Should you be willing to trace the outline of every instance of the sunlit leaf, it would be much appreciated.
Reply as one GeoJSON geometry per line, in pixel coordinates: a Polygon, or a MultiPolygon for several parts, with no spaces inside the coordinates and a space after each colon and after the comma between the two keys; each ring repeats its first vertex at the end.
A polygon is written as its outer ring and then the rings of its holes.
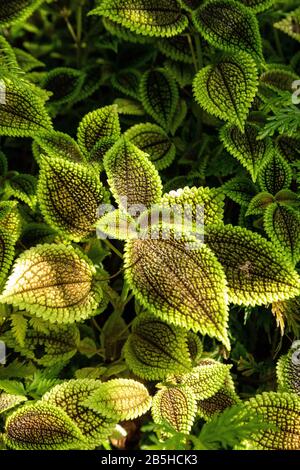
{"type": "Polygon", "coordinates": [[[0,394],[0,414],[5,412],[19,405],[27,400],[26,396],[9,394],[4,392],[3,392],[1,393],[0,394]]]}
{"type": "Polygon", "coordinates": [[[288,189],[291,183],[292,179],[292,172],[290,166],[287,161],[276,152],[271,152],[273,153],[269,156],[260,170],[258,180],[260,186],[263,191],[266,191],[274,195],[283,189],[288,189]]]}
{"type": "Polygon", "coordinates": [[[285,18],[279,21],[274,24],[274,27],[282,31],[294,39],[295,39],[300,42],[300,8],[297,8],[297,9],[288,14],[285,18]]]}

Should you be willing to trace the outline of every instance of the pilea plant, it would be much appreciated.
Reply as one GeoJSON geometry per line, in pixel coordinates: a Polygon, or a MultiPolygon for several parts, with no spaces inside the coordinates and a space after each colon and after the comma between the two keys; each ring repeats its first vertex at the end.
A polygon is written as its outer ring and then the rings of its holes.
{"type": "Polygon", "coordinates": [[[0,424],[0,448],[20,450],[167,449],[235,449],[300,450],[300,273],[300,172],[300,13],[298,0],[13,0],[0,2],[0,424]]]}

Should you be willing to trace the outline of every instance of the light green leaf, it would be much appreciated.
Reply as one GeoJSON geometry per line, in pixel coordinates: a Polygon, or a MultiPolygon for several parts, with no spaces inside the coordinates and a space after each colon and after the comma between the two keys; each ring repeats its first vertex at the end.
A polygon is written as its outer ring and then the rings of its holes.
{"type": "Polygon", "coordinates": [[[274,4],[276,0],[239,0],[239,2],[243,3],[245,6],[249,8],[256,13],[259,13],[269,8],[274,4]]]}
{"type": "Polygon", "coordinates": [[[234,177],[226,183],[222,185],[222,190],[227,197],[231,199],[235,202],[243,207],[248,207],[249,204],[258,191],[256,187],[253,182],[249,179],[245,177],[234,177]]]}
{"type": "Polygon", "coordinates": [[[275,199],[270,193],[266,192],[261,192],[255,196],[250,202],[247,211],[245,215],[248,216],[255,215],[259,215],[263,214],[268,207],[272,204],[274,203],[275,199]]]}
{"type": "Polygon", "coordinates": [[[45,64],[39,60],[31,54],[22,49],[14,47],[13,51],[16,57],[17,62],[21,68],[24,72],[29,72],[37,68],[45,67],[45,64]]]}
{"type": "Polygon", "coordinates": [[[127,240],[133,238],[137,238],[139,230],[139,226],[132,217],[121,209],[116,209],[115,211],[109,212],[99,219],[96,225],[98,237],[102,239],[104,234],[107,237],[120,240],[127,240]]]}
{"type": "Polygon", "coordinates": [[[235,391],[232,385],[232,381],[231,377],[226,380],[221,388],[212,396],[208,398],[197,402],[197,412],[199,416],[207,421],[211,420],[214,416],[223,413],[227,409],[241,402],[235,391]]]}
{"type": "Polygon", "coordinates": [[[37,201],[36,198],[37,181],[35,177],[31,175],[27,174],[17,174],[7,179],[5,187],[5,192],[8,197],[13,197],[22,201],[26,203],[30,208],[34,209],[37,201]]]}
{"type": "Polygon", "coordinates": [[[83,162],[84,158],[76,142],[68,135],[64,133],[60,132],[52,131],[53,132],[41,133],[35,137],[35,141],[41,148],[46,154],[52,157],[57,157],[66,158],[72,161],[79,162],[83,162]]]}
{"type": "Polygon", "coordinates": [[[28,323],[26,318],[20,313],[14,313],[10,316],[12,328],[12,333],[18,344],[22,347],[24,347],[25,340],[28,323]]]}
{"type": "Polygon", "coordinates": [[[258,182],[261,188],[261,190],[266,191],[274,195],[283,189],[288,189],[292,181],[292,172],[290,166],[287,161],[276,152],[273,152],[264,163],[264,164],[260,170],[258,178],[258,182]]]}
{"type": "Polygon", "coordinates": [[[294,39],[295,39],[300,42],[300,34],[299,30],[300,26],[300,8],[297,8],[297,9],[288,14],[285,18],[279,21],[274,24],[274,27],[282,31],[294,39]]]}
{"type": "Polygon", "coordinates": [[[12,263],[14,257],[15,251],[15,245],[18,237],[11,235],[9,229],[3,227],[0,219],[0,287],[5,280],[12,263]]]}
{"type": "Polygon", "coordinates": [[[3,392],[4,393],[0,393],[0,414],[1,414],[19,405],[27,400],[28,399],[24,396],[20,395],[16,395],[10,394],[3,392]]]}
{"type": "Polygon", "coordinates": [[[10,1],[0,0],[0,26],[9,26],[16,23],[23,22],[46,0],[8,0],[10,1]]]}
{"type": "Polygon", "coordinates": [[[152,43],[153,39],[148,36],[143,36],[142,34],[138,34],[133,32],[129,29],[119,24],[115,21],[110,20],[107,17],[103,17],[103,24],[108,32],[112,35],[126,42],[137,44],[145,44],[152,43]]]}
{"type": "Polygon", "coordinates": [[[25,395],[25,391],[24,386],[22,383],[15,380],[7,380],[3,379],[5,380],[0,380],[0,390],[2,390],[5,392],[10,394],[25,395]]]}

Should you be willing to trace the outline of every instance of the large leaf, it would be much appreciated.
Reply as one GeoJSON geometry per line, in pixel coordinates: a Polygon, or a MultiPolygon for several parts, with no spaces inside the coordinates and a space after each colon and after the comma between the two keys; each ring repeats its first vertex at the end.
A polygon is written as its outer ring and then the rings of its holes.
{"type": "Polygon", "coordinates": [[[138,376],[151,380],[160,380],[165,379],[168,374],[186,372],[191,368],[191,361],[187,344],[187,333],[182,329],[168,324],[155,317],[148,314],[140,314],[134,322],[131,333],[128,338],[124,348],[124,352],[127,365],[138,376]]]}
{"type": "Polygon", "coordinates": [[[130,206],[139,204],[147,208],[154,204],[159,202],[162,194],[162,184],[158,173],[153,164],[145,153],[140,150],[133,144],[125,138],[121,138],[106,154],[104,160],[104,165],[108,178],[108,182],[112,193],[118,204],[128,209],[130,206]]]}
{"type": "Polygon", "coordinates": [[[83,238],[91,234],[95,229],[95,224],[97,220],[97,211],[100,205],[106,202],[106,193],[103,186],[98,177],[93,171],[80,164],[59,158],[54,158],[42,156],[39,162],[41,167],[37,193],[41,211],[49,225],[70,239],[75,241],[79,241],[83,238]]]}
{"type": "Polygon", "coordinates": [[[236,1],[232,0],[210,0],[200,7],[193,15],[193,20],[196,27],[208,42],[216,47],[229,52],[237,52],[244,51],[259,59],[262,59],[262,47],[258,24],[257,20],[252,12],[243,5],[236,1]]]}
{"type": "Polygon", "coordinates": [[[171,126],[178,102],[179,95],[178,94],[178,88],[175,80],[172,74],[167,69],[154,69],[145,73],[142,78],[140,86],[140,94],[143,106],[148,114],[159,124],[165,129],[169,130],[171,126]]]}
{"type": "Polygon", "coordinates": [[[132,31],[148,36],[168,37],[175,36],[182,32],[186,27],[188,23],[187,17],[182,13],[179,5],[176,0],[103,0],[100,6],[92,10],[91,14],[98,14],[110,19],[128,28],[132,31]]]}
{"type": "Polygon", "coordinates": [[[261,430],[255,433],[243,443],[247,449],[264,450],[298,450],[300,446],[300,397],[295,394],[270,392],[266,392],[252,398],[247,402],[246,406],[249,410],[261,416],[264,422],[268,426],[266,430],[261,430]]]}
{"type": "Polygon", "coordinates": [[[90,398],[84,402],[87,406],[95,411],[118,421],[125,420],[132,420],[146,413],[149,409],[151,405],[151,398],[147,389],[142,383],[129,379],[114,379],[99,385],[90,398]]]}
{"type": "Polygon", "coordinates": [[[45,0],[10,0],[8,1],[4,0],[0,0],[0,26],[8,26],[12,24],[26,20],[45,0]]]}
{"type": "Polygon", "coordinates": [[[258,180],[260,186],[262,190],[267,191],[273,195],[276,195],[280,190],[284,189],[288,189],[291,183],[292,179],[292,172],[290,166],[287,161],[283,160],[285,159],[275,151],[269,156],[260,170],[258,180]]]}
{"type": "Polygon", "coordinates": [[[95,269],[91,262],[78,250],[69,245],[50,245],[46,244],[34,247],[24,252],[15,262],[13,272],[9,277],[3,293],[0,298],[1,303],[12,304],[17,307],[26,309],[30,312],[53,323],[72,323],[95,315],[95,311],[102,296],[102,292],[93,285],[93,276],[95,269]]]}
{"type": "Polygon", "coordinates": [[[57,157],[66,158],[72,161],[79,162],[83,162],[84,158],[75,140],[74,140],[68,135],[61,132],[51,131],[53,132],[41,133],[34,138],[37,143],[46,154],[53,157],[57,157]]]}
{"type": "Polygon", "coordinates": [[[271,153],[272,151],[272,145],[270,139],[266,138],[262,140],[257,140],[260,128],[253,124],[246,124],[243,133],[238,127],[227,125],[221,129],[220,137],[226,148],[234,157],[238,159],[241,163],[250,173],[254,182],[255,182],[259,171],[262,166],[271,153]]]}
{"type": "Polygon", "coordinates": [[[132,240],[127,243],[125,256],[126,278],[138,300],[155,315],[170,323],[207,334],[220,340],[229,350],[230,346],[226,331],[228,314],[227,307],[227,293],[225,277],[222,268],[211,251],[202,243],[177,233],[170,227],[161,230],[152,227],[151,237],[144,240],[132,240]]]}
{"type": "Polygon", "coordinates": [[[5,426],[5,433],[4,438],[6,445],[10,448],[17,450],[53,450],[57,449],[62,450],[82,448],[85,444],[84,438],[79,429],[63,410],[47,403],[39,402],[35,404],[26,405],[20,408],[8,417],[5,426]]]}
{"type": "Polygon", "coordinates": [[[0,135],[24,137],[34,137],[37,132],[51,129],[52,125],[51,121],[44,107],[44,103],[36,93],[34,93],[32,87],[24,81],[15,79],[2,77],[1,80],[5,87],[2,92],[5,99],[0,99],[0,135]]]}
{"type": "Polygon", "coordinates": [[[217,117],[239,127],[243,132],[246,119],[252,102],[256,94],[258,82],[256,65],[254,61],[251,57],[244,53],[239,52],[232,56],[228,56],[223,58],[213,65],[210,65],[200,70],[194,79],[193,86],[195,98],[202,108],[217,117]]]}
{"type": "Polygon", "coordinates": [[[205,242],[215,254],[224,269],[227,278],[229,299],[232,302],[236,304],[253,305],[260,305],[279,300],[288,299],[300,294],[300,278],[282,252],[271,243],[259,235],[241,227],[234,227],[230,225],[220,225],[218,226],[210,226],[206,228],[205,242]]]}

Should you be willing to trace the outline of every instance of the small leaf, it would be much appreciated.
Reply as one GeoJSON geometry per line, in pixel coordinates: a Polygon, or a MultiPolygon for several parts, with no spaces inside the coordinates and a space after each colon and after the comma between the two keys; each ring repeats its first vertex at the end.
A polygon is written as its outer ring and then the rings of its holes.
{"type": "Polygon", "coordinates": [[[284,331],[285,322],[286,322],[289,330],[293,332],[296,337],[299,336],[299,332],[300,330],[299,326],[300,320],[299,314],[300,310],[300,297],[296,297],[285,301],[280,301],[272,303],[272,312],[276,319],[277,324],[281,329],[282,335],[284,331]]]}
{"type": "Polygon", "coordinates": [[[244,446],[248,449],[263,450],[295,450],[299,449],[300,441],[300,397],[295,394],[270,392],[266,392],[250,399],[246,404],[248,410],[254,412],[262,417],[264,422],[269,426],[266,430],[261,430],[252,434],[250,438],[243,442],[244,446]]]}
{"type": "Polygon", "coordinates": [[[189,387],[185,386],[173,387],[160,389],[153,399],[152,412],[153,419],[156,424],[169,424],[177,432],[189,434],[193,425],[196,415],[197,408],[196,399],[189,387]]]}
{"type": "Polygon", "coordinates": [[[279,135],[276,140],[276,147],[281,156],[285,159],[290,163],[292,163],[296,161],[300,158],[300,139],[296,137],[297,136],[292,137],[285,135],[279,135]]]}
{"type": "Polygon", "coordinates": [[[139,102],[129,99],[122,98],[118,98],[114,100],[114,105],[118,106],[117,107],[118,114],[125,115],[140,116],[144,116],[145,112],[143,107],[139,102]]]}
{"type": "Polygon", "coordinates": [[[274,22],[274,27],[282,31],[294,39],[295,39],[300,42],[300,34],[299,30],[300,26],[300,8],[297,8],[297,9],[288,14],[287,17],[275,23],[274,22]]]}
{"type": "Polygon", "coordinates": [[[220,340],[229,350],[230,346],[226,331],[228,314],[227,307],[227,294],[225,277],[222,268],[208,247],[192,238],[176,233],[171,227],[160,229],[152,227],[151,237],[143,240],[134,240],[127,242],[125,256],[126,278],[137,299],[154,314],[163,320],[188,329],[215,337],[220,340]]]}
{"type": "Polygon", "coordinates": [[[86,76],[80,71],[75,69],[64,67],[53,68],[50,72],[49,71],[41,82],[42,87],[46,89],[53,94],[50,98],[50,104],[60,105],[72,102],[73,99],[77,97],[83,85],[84,80],[86,76]]]}
{"type": "Polygon", "coordinates": [[[204,110],[217,117],[239,127],[243,132],[246,119],[252,102],[257,92],[257,70],[254,60],[249,56],[244,53],[239,52],[232,56],[225,57],[220,60],[214,65],[210,65],[200,70],[196,76],[193,83],[194,94],[196,100],[204,110]]]}
{"type": "Polygon", "coordinates": [[[191,362],[187,345],[187,337],[186,333],[183,329],[169,325],[154,317],[148,314],[140,314],[136,319],[132,328],[132,332],[128,338],[124,348],[124,352],[127,365],[134,373],[140,377],[152,380],[162,380],[169,374],[182,372],[186,372],[191,366],[191,362]]]}
{"type": "Polygon", "coordinates": [[[22,383],[15,380],[0,380],[0,390],[2,390],[5,392],[10,394],[25,395],[24,385],[22,383]]]}
{"type": "Polygon", "coordinates": [[[68,135],[61,132],[51,131],[53,132],[41,133],[34,138],[36,142],[46,154],[50,156],[55,158],[57,157],[66,158],[72,161],[79,162],[83,162],[84,158],[76,142],[68,135]]]}
{"type": "Polygon", "coordinates": [[[6,422],[4,439],[7,446],[12,449],[19,450],[63,450],[83,448],[85,441],[79,429],[63,410],[47,403],[41,402],[37,402],[39,403],[26,405],[20,408],[8,417],[6,422]]]}
{"type": "Polygon", "coordinates": [[[193,20],[197,29],[204,37],[207,41],[215,47],[219,48],[228,52],[238,53],[243,51],[261,60],[262,56],[262,44],[257,20],[251,10],[247,8],[239,2],[231,0],[210,0],[200,7],[193,15],[193,20]]]}
{"type": "Polygon", "coordinates": [[[200,359],[202,355],[203,351],[203,346],[201,341],[198,335],[190,331],[187,334],[187,342],[189,353],[193,363],[197,363],[200,359]]]}
{"type": "Polygon", "coordinates": [[[8,164],[7,159],[4,153],[0,151],[0,176],[6,176],[6,174],[8,170],[8,164]]]}
{"type": "Polygon", "coordinates": [[[5,0],[1,0],[0,7],[0,26],[9,26],[18,22],[24,21],[46,0],[9,0],[7,3],[5,0]]]}
{"type": "Polygon", "coordinates": [[[280,204],[274,203],[267,208],[264,217],[264,227],[267,234],[273,243],[280,248],[285,250],[290,257],[295,265],[300,258],[300,216],[298,211],[291,207],[285,206],[281,206],[280,204]]]}
{"type": "Polygon", "coordinates": [[[0,298],[1,303],[12,304],[17,307],[26,309],[30,312],[53,323],[71,323],[91,317],[94,313],[102,296],[102,292],[93,285],[94,268],[91,262],[78,250],[69,245],[45,245],[34,247],[24,252],[15,262],[13,271],[8,279],[3,293],[0,298]]]}
{"type": "Polygon", "coordinates": [[[45,67],[45,64],[39,60],[31,54],[22,49],[14,47],[13,50],[16,57],[17,62],[24,72],[29,72],[36,68],[45,67]]]}
{"type": "Polygon", "coordinates": [[[140,73],[134,69],[130,69],[128,70],[124,70],[113,76],[111,82],[112,86],[122,93],[129,96],[133,97],[135,99],[139,99],[139,85],[141,77],[140,73]]]}
{"type": "Polygon", "coordinates": [[[128,214],[122,210],[118,209],[111,212],[109,212],[99,219],[96,225],[98,238],[102,239],[107,237],[111,239],[126,240],[134,238],[137,238],[139,229],[138,225],[132,217],[128,214]]]}
{"type": "Polygon", "coordinates": [[[291,347],[289,351],[286,355],[280,357],[278,361],[276,370],[277,376],[278,387],[279,391],[293,393],[300,395],[300,371],[299,348],[299,343],[297,349],[297,341],[291,347]]]}
{"type": "Polygon", "coordinates": [[[27,174],[17,174],[7,179],[6,184],[5,190],[7,197],[14,197],[26,203],[30,208],[34,209],[36,204],[36,195],[37,181],[35,177],[31,175],[27,174]]]}
{"type": "Polygon", "coordinates": [[[142,78],[140,85],[140,94],[142,103],[147,113],[160,125],[165,129],[169,130],[171,126],[178,102],[179,95],[178,92],[178,88],[175,80],[168,70],[164,69],[154,69],[145,73],[142,78]]]}
{"type": "Polygon", "coordinates": [[[266,191],[274,195],[283,189],[289,189],[292,179],[292,173],[291,169],[289,165],[277,152],[273,152],[264,163],[259,173],[258,181],[262,191],[266,191]]]}
{"type": "Polygon", "coordinates": [[[160,201],[162,190],[162,184],[158,172],[148,158],[148,156],[125,138],[121,138],[106,154],[104,160],[104,165],[108,178],[108,182],[112,193],[118,204],[125,207],[126,211],[132,205],[142,205],[146,208],[160,201]]]}
{"type": "Polygon", "coordinates": [[[187,17],[183,14],[176,0],[129,0],[103,0],[100,6],[91,11],[90,14],[102,15],[128,28],[132,31],[147,36],[169,37],[178,35],[185,29],[188,23],[187,17]]]}
{"type": "Polygon", "coordinates": [[[148,155],[150,160],[154,163],[155,167],[159,170],[167,168],[174,160],[176,153],[176,148],[174,144],[163,129],[156,125],[149,123],[139,124],[132,127],[125,132],[124,136],[137,147],[148,155]]]}
{"type": "Polygon", "coordinates": [[[0,101],[0,135],[16,137],[34,137],[40,131],[48,130],[52,128],[52,123],[44,107],[44,102],[33,91],[30,85],[24,81],[15,79],[2,77],[1,79],[5,86],[4,93],[4,99],[0,101]]]}
{"type": "Polygon", "coordinates": [[[15,253],[15,245],[18,237],[13,237],[8,229],[2,228],[0,219],[0,286],[2,285],[6,278],[9,270],[11,266],[15,253]]]}
{"type": "Polygon", "coordinates": [[[42,214],[45,218],[46,222],[53,228],[72,240],[78,241],[90,235],[95,229],[95,224],[97,220],[97,211],[100,204],[105,203],[107,198],[104,188],[97,175],[91,170],[80,164],[59,158],[54,158],[42,156],[40,160],[41,169],[38,184],[37,194],[42,214]]]}
{"type": "Polygon", "coordinates": [[[298,195],[294,192],[288,189],[284,189],[280,191],[275,195],[275,200],[281,205],[286,205],[290,206],[299,207],[299,199],[298,195]]]}
{"type": "Polygon", "coordinates": [[[246,213],[246,216],[256,215],[260,215],[264,213],[267,208],[272,204],[273,204],[275,200],[273,196],[270,193],[266,192],[261,192],[255,196],[250,202],[246,213]]]}
{"type": "Polygon", "coordinates": [[[24,396],[20,395],[16,395],[10,394],[3,392],[4,393],[0,393],[0,414],[5,412],[19,405],[28,399],[24,396]]]}
{"type": "Polygon", "coordinates": [[[151,408],[151,398],[146,387],[143,384],[131,379],[115,379],[104,383],[100,384],[89,399],[85,401],[85,405],[95,411],[118,421],[128,420],[132,420],[146,413],[151,408]]]}
{"type": "Polygon", "coordinates": [[[271,7],[275,2],[275,0],[238,0],[242,3],[256,13],[262,12],[263,11],[271,7]]]}
{"type": "Polygon", "coordinates": [[[234,157],[238,159],[241,163],[250,173],[254,182],[256,181],[258,173],[268,157],[269,157],[272,151],[272,146],[271,141],[268,137],[262,140],[258,140],[258,137],[260,128],[253,124],[246,124],[243,133],[238,127],[227,125],[222,127],[220,137],[225,147],[234,157]]]}
{"type": "Polygon", "coordinates": [[[157,46],[162,53],[166,56],[176,61],[180,61],[184,63],[191,64],[193,63],[193,59],[191,55],[191,51],[188,40],[187,36],[176,36],[172,38],[162,39],[158,40],[157,46]]]}
{"type": "Polygon", "coordinates": [[[232,199],[235,202],[243,207],[247,207],[257,192],[257,188],[251,180],[245,177],[234,177],[226,183],[222,185],[222,190],[228,198],[232,199]]]}
{"type": "Polygon", "coordinates": [[[24,347],[25,340],[28,323],[26,318],[20,313],[15,313],[10,315],[12,327],[12,333],[14,337],[17,341],[21,347],[24,347]]]}
{"type": "Polygon", "coordinates": [[[259,235],[241,227],[234,227],[230,225],[221,226],[207,226],[205,237],[205,241],[208,246],[215,254],[217,258],[223,267],[226,275],[228,287],[229,301],[239,305],[261,305],[280,300],[284,300],[294,297],[300,293],[300,278],[292,266],[286,259],[283,253],[279,250],[271,243],[259,235]]]}
{"type": "Polygon", "coordinates": [[[214,416],[222,413],[228,408],[230,408],[240,402],[240,400],[235,391],[234,388],[231,377],[226,380],[221,388],[212,396],[208,398],[197,402],[197,412],[200,417],[207,421],[211,420],[214,416]]]}
{"type": "Polygon", "coordinates": [[[300,79],[300,77],[295,73],[285,69],[281,68],[276,65],[272,66],[269,65],[269,69],[260,76],[260,82],[262,83],[270,89],[276,91],[274,92],[287,91],[293,94],[293,87],[292,89],[293,82],[300,79]]]}
{"type": "Polygon", "coordinates": [[[129,29],[119,24],[115,21],[108,19],[107,17],[103,17],[103,24],[108,32],[112,35],[126,42],[137,44],[145,44],[152,43],[153,39],[148,36],[143,36],[142,34],[138,34],[133,32],[129,29]]]}

